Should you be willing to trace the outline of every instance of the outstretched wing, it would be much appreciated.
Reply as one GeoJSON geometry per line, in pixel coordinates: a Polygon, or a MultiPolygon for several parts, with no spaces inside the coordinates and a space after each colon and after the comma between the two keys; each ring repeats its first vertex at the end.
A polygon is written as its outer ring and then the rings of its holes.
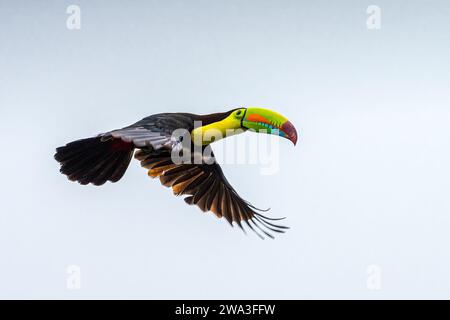
{"type": "Polygon", "coordinates": [[[149,170],[148,174],[153,178],[158,177],[163,185],[172,188],[175,195],[188,195],[184,200],[189,204],[196,205],[204,212],[211,211],[219,218],[224,217],[233,227],[233,222],[237,224],[241,229],[245,231],[242,225],[244,223],[260,237],[263,238],[261,233],[273,239],[271,232],[283,233],[287,227],[274,224],[272,220],[282,220],[267,217],[258,212],[264,210],[259,210],[243,199],[238,194],[226,179],[219,165],[215,162],[211,164],[175,164],[171,158],[171,153],[167,150],[161,150],[157,152],[143,149],[136,152],[135,158],[141,161],[141,165],[149,170]]]}
{"type": "Polygon", "coordinates": [[[172,149],[181,144],[179,138],[173,135],[174,131],[178,129],[184,129],[186,133],[190,132],[193,128],[193,122],[190,114],[174,113],[169,116],[166,114],[158,114],[145,118],[130,126],[103,134],[102,135],[103,139],[108,139],[111,137],[118,139],[119,138],[125,142],[134,144],[134,146],[138,148],[149,147],[156,150],[161,148],[172,149]]]}

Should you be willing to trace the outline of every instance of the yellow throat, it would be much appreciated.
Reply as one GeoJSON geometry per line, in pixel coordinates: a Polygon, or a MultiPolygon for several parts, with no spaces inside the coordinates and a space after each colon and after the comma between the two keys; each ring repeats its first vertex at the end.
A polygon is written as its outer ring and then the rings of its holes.
{"type": "Polygon", "coordinates": [[[241,126],[242,109],[241,111],[240,109],[235,111],[223,120],[209,124],[204,126],[200,126],[194,129],[191,133],[191,137],[194,144],[199,145],[207,145],[211,143],[219,140],[223,138],[241,133],[245,131],[241,126]]]}

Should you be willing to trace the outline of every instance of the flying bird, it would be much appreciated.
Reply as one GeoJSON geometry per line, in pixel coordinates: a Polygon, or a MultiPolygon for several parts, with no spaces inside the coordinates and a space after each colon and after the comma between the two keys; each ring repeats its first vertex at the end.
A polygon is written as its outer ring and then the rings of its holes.
{"type": "Polygon", "coordinates": [[[61,164],[60,172],[64,174],[72,181],[76,181],[83,185],[90,183],[97,186],[103,185],[106,181],[115,182],[120,180],[126,171],[133,156],[147,169],[150,177],[159,179],[163,186],[172,187],[174,195],[188,195],[184,199],[186,203],[197,206],[204,212],[211,211],[219,218],[224,217],[233,227],[233,222],[245,231],[242,224],[246,225],[261,238],[265,236],[273,238],[272,232],[284,233],[287,227],[276,224],[277,219],[264,216],[261,211],[247,201],[241,198],[225,177],[221,168],[215,159],[210,146],[211,143],[229,135],[243,132],[248,130],[277,135],[290,140],[295,145],[297,141],[297,133],[295,127],[287,118],[276,112],[267,109],[250,107],[248,108],[237,108],[226,112],[201,115],[186,113],[164,113],[152,115],[124,128],[107,132],[94,137],[74,141],[56,149],[55,159],[61,164]]]}

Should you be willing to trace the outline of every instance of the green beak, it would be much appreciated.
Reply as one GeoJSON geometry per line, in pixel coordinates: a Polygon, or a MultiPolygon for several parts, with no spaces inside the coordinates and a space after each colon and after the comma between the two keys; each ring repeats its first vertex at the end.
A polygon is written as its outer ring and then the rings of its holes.
{"type": "Polygon", "coordinates": [[[295,128],[291,122],[285,117],[278,113],[267,109],[259,108],[254,108],[252,107],[245,109],[245,114],[242,120],[241,125],[243,128],[255,131],[259,133],[263,133],[274,134],[288,139],[293,142],[295,146],[297,142],[297,132],[295,128]]]}

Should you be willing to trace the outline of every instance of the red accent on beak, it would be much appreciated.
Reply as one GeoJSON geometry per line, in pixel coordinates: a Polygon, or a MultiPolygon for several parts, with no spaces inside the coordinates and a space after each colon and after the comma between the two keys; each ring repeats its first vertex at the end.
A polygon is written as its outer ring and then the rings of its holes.
{"type": "Polygon", "coordinates": [[[291,122],[290,121],[286,121],[281,127],[281,130],[286,134],[288,139],[292,141],[294,145],[296,145],[298,136],[295,128],[291,122]]]}

